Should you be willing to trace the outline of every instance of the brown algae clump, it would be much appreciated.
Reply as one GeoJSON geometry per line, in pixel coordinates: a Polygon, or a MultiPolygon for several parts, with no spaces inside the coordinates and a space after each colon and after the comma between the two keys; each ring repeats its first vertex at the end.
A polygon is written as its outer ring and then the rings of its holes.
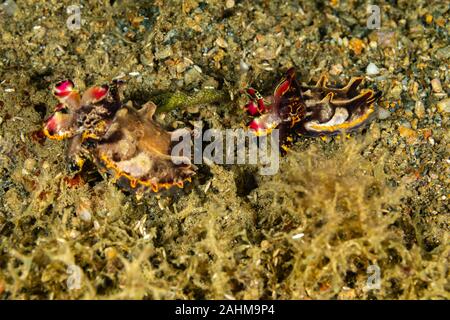
{"type": "Polygon", "coordinates": [[[342,298],[398,298],[411,299],[419,297],[446,297],[445,289],[447,272],[441,259],[448,258],[448,249],[443,248],[435,253],[432,264],[422,256],[422,249],[415,244],[407,243],[406,239],[416,236],[413,229],[406,235],[404,224],[412,226],[410,217],[405,217],[401,210],[401,200],[409,194],[404,187],[394,187],[389,176],[384,173],[384,158],[368,160],[361,156],[368,142],[362,145],[353,140],[337,145],[331,156],[318,147],[313,146],[304,152],[290,154],[281,169],[281,174],[273,179],[263,183],[251,196],[253,203],[259,210],[260,228],[265,229],[270,225],[272,230],[261,243],[267,260],[275,272],[266,275],[276,286],[283,282],[282,290],[273,288],[271,298],[308,298],[319,299],[342,298]],[[430,263],[429,267],[440,277],[440,281],[432,285],[424,279],[423,263],[430,263]],[[372,286],[375,278],[379,285],[372,286]]]}

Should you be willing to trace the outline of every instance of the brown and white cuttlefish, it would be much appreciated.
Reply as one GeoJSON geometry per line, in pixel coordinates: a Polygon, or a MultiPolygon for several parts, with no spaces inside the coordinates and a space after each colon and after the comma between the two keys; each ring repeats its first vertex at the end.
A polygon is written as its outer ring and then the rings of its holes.
{"type": "Polygon", "coordinates": [[[173,133],[165,130],[152,119],[157,105],[149,101],[137,111],[130,103],[126,104],[121,103],[120,92],[121,82],[115,81],[111,85],[95,86],[87,89],[81,97],[75,89],[72,81],[64,80],[55,85],[54,94],[60,102],[56,107],[53,114],[45,121],[43,132],[48,138],[57,140],[68,139],[69,143],[67,150],[67,154],[72,168],[80,171],[86,159],[90,159],[98,168],[100,172],[110,172],[118,184],[141,193],[150,190],[156,192],[162,188],[168,189],[173,186],[183,187],[185,181],[189,181],[195,173],[195,166],[191,164],[190,159],[181,159],[175,164],[172,160],[171,152],[172,144],[171,136],[173,133]]]}

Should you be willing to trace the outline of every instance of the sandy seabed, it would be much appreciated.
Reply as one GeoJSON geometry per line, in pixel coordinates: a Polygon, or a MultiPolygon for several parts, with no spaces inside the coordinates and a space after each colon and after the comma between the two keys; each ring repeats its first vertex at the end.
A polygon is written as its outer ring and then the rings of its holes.
{"type": "Polygon", "coordinates": [[[449,111],[449,8],[441,1],[379,1],[380,29],[369,29],[365,1],[80,1],[80,29],[66,24],[77,11],[67,11],[72,1],[6,1],[0,8],[0,299],[57,299],[108,298],[150,299],[449,299],[449,200],[450,196],[449,111]],[[67,169],[64,142],[46,140],[38,133],[57,101],[51,94],[52,84],[70,77],[80,90],[120,77],[126,81],[125,97],[138,105],[153,99],[159,106],[156,120],[169,130],[201,120],[209,129],[242,128],[248,120],[241,107],[247,101],[243,89],[250,84],[268,94],[281,74],[291,67],[296,67],[301,82],[314,82],[325,72],[334,84],[344,84],[353,76],[365,76],[365,86],[382,92],[378,117],[365,129],[347,138],[299,138],[290,152],[281,159],[279,174],[260,177],[257,165],[201,165],[195,178],[187,186],[137,199],[91,169],[74,178],[67,169]]]}

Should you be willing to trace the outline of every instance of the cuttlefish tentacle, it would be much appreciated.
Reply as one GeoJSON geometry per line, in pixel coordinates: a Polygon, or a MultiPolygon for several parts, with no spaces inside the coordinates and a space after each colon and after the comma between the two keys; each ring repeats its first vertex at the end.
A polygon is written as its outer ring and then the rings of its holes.
{"type": "Polygon", "coordinates": [[[81,105],[80,100],[80,96],[78,92],[74,88],[74,83],[70,80],[63,80],[58,83],[54,86],[53,93],[58,100],[63,104],[69,107],[72,112],[80,108],[81,105]]]}

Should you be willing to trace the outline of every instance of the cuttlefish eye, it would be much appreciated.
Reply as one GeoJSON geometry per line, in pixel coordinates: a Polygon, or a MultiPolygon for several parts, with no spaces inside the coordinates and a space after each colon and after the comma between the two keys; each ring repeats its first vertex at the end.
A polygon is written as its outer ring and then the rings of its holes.
{"type": "Polygon", "coordinates": [[[249,88],[247,91],[247,92],[250,96],[252,99],[261,100],[263,99],[263,96],[256,90],[252,88],[249,88]]]}
{"type": "Polygon", "coordinates": [[[255,95],[256,90],[252,88],[248,88],[246,91],[246,92],[250,97],[251,98],[255,99],[256,98],[255,95]]]}

